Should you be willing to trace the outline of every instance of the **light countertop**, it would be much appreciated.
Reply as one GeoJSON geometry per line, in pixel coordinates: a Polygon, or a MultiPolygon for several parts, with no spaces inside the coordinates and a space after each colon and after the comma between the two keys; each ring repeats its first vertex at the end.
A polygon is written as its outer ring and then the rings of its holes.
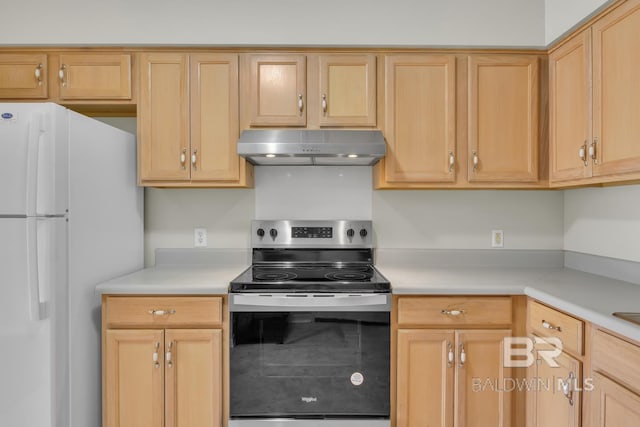
{"type": "MultiPolygon", "coordinates": [[[[640,326],[612,316],[613,311],[640,312],[640,285],[558,266],[548,268],[540,265],[512,267],[497,265],[489,267],[467,267],[455,265],[436,266],[418,262],[395,262],[392,258],[376,265],[382,274],[391,282],[394,294],[431,295],[526,295],[578,317],[640,342],[640,326]]],[[[241,253],[223,263],[205,265],[162,264],[110,280],[97,286],[96,294],[139,294],[196,295],[227,294],[229,283],[249,266],[241,253]]]]}
{"type": "Polygon", "coordinates": [[[392,284],[394,294],[429,295],[526,295],[583,319],[626,336],[640,342],[640,326],[613,316],[612,312],[640,312],[640,285],[613,279],[566,268],[509,268],[499,267],[481,268],[470,268],[399,267],[378,265],[378,269],[392,284]]]}
{"type": "Polygon", "coordinates": [[[163,265],[145,269],[101,283],[96,288],[96,294],[124,294],[131,295],[135,294],[172,295],[198,295],[228,294],[229,282],[237,276],[249,266],[245,265],[213,266],[195,265],[163,265]]]}

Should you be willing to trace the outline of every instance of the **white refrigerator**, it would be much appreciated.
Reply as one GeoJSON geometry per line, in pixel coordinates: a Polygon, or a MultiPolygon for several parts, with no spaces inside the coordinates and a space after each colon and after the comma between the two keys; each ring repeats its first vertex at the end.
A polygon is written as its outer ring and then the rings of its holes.
{"type": "Polygon", "coordinates": [[[100,427],[101,420],[100,301],[93,290],[98,282],[143,268],[143,193],[136,180],[136,143],[133,135],[51,103],[0,103],[0,425],[9,427],[100,427]]]}

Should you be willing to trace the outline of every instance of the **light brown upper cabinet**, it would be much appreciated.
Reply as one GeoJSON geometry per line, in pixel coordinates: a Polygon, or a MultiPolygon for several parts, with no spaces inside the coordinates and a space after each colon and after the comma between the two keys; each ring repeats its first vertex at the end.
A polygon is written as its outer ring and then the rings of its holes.
{"type": "Polygon", "coordinates": [[[57,56],[57,71],[55,76],[59,89],[59,99],[64,100],[127,100],[132,98],[132,67],[131,54],[104,54],[70,53],[57,56]]]}
{"type": "Polygon", "coordinates": [[[640,68],[640,0],[630,0],[595,22],[592,28],[593,36],[593,137],[594,147],[593,174],[599,176],[640,171],[640,68]]]}
{"type": "Polygon", "coordinates": [[[242,99],[249,104],[250,111],[249,125],[254,126],[305,126],[307,118],[306,111],[306,55],[280,54],[252,54],[247,56],[248,64],[247,76],[249,90],[248,97],[242,99]]]}
{"type": "Polygon", "coordinates": [[[140,100],[138,110],[139,142],[139,180],[144,185],[167,186],[187,186],[234,187],[251,185],[251,170],[235,151],[239,132],[238,103],[238,58],[236,54],[147,53],[140,56],[141,82],[140,100]]]}
{"type": "Polygon", "coordinates": [[[48,97],[47,72],[47,55],[43,53],[23,54],[4,53],[0,55],[0,99],[45,99],[48,97]]]}
{"type": "Polygon", "coordinates": [[[553,52],[549,57],[550,79],[550,98],[549,102],[550,118],[550,178],[552,182],[583,178],[591,175],[591,160],[589,154],[591,139],[591,30],[587,29],[553,52]]]}
{"type": "Polygon", "coordinates": [[[376,126],[376,55],[339,55],[322,55],[318,56],[319,66],[320,103],[319,126],[376,126]]]}
{"type": "Polygon", "coordinates": [[[576,35],[560,46],[550,54],[550,149],[551,182],[560,186],[570,181],[575,184],[634,179],[640,171],[640,104],[640,87],[637,77],[640,73],[640,58],[631,52],[640,52],[640,1],[630,0],[623,3],[596,21],[591,27],[576,35]]]}
{"type": "Polygon", "coordinates": [[[390,55],[385,57],[385,85],[384,128],[389,150],[384,160],[384,180],[389,183],[424,182],[454,182],[456,175],[455,167],[456,155],[456,87],[455,56],[451,55],[390,55]]]}
{"type": "Polygon", "coordinates": [[[291,126],[315,128],[324,127],[376,127],[376,54],[248,54],[243,56],[242,65],[243,78],[241,92],[243,114],[242,127],[291,126]]]}
{"type": "Polygon", "coordinates": [[[468,143],[469,147],[468,178],[469,182],[538,182],[539,74],[538,57],[531,55],[471,55],[468,61],[468,143]]]}

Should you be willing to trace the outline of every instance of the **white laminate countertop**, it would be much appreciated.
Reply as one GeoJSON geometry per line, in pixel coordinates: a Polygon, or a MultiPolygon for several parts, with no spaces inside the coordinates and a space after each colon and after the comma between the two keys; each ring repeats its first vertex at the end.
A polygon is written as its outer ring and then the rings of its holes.
{"type": "Polygon", "coordinates": [[[228,293],[229,282],[235,278],[249,266],[245,265],[211,266],[199,265],[164,265],[148,268],[101,283],[96,288],[96,294],[133,294],[176,295],[181,294],[190,295],[199,294],[203,295],[224,294],[228,293]]]}
{"type": "Polygon", "coordinates": [[[612,312],[640,312],[640,285],[613,279],[566,268],[459,268],[441,268],[409,266],[377,265],[378,269],[392,284],[394,294],[431,295],[513,295],[524,294],[566,312],[640,342],[640,326],[613,316],[612,312]]]}
{"type": "MultiPolygon", "coordinates": [[[[613,316],[612,312],[640,312],[640,285],[566,268],[445,267],[381,264],[376,266],[391,283],[394,294],[431,295],[526,295],[578,317],[628,337],[640,342],[640,326],[613,316]]],[[[229,282],[246,269],[249,265],[236,264],[220,266],[192,265],[162,265],[145,269],[101,283],[96,289],[97,294],[142,294],[167,295],[190,294],[227,294],[229,282]]]]}

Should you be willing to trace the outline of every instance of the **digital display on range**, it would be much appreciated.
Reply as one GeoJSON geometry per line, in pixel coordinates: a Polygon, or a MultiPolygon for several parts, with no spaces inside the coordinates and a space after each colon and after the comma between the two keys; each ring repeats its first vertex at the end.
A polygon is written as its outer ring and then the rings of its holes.
{"type": "Polygon", "coordinates": [[[291,232],[292,238],[333,238],[333,227],[292,227],[291,232]]]}

